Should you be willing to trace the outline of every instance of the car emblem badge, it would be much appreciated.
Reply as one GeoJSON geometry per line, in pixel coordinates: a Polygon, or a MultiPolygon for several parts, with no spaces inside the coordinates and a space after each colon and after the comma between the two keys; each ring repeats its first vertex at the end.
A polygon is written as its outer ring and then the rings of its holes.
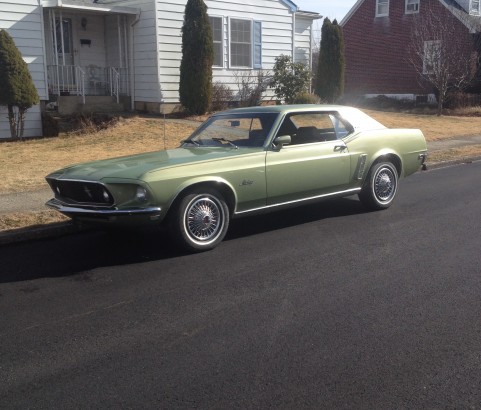
{"type": "Polygon", "coordinates": [[[239,185],[242,186],[248,186],[253,184],[255,182],[251,180],[243,180],[241,184],[239,185]]]}

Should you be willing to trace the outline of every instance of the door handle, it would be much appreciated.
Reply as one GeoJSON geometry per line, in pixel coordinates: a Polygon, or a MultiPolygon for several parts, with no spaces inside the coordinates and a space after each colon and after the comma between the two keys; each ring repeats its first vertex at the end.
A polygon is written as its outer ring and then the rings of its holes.
{"type": "Polygon", "coordinates": [[[338,144],[340,145],[335,145],[334,147],[334,151],[337,152],[341,152],[345,150],[346,148],[347,150],[347,145],[343,144],[338,144]]]}

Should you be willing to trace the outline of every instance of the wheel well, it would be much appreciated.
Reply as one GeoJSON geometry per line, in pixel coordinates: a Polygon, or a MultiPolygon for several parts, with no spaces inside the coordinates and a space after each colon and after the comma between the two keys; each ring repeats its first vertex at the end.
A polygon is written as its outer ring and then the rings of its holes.
{"type": "Polygon", "coordinates": [[[216,191],[220,193],[223,197],[228,207],[231,214],[235,211],[235,196],[230,187],[224,183],[213,181],[209,182],[203,182],[194,184],[187,187],[182,190],[176,197],[170,207],[169,212],[174,209],[178,202],[186,195],[193,191],[205,189],[211,189],[216,191]]]}
{"type": "Polygon", "coordinates": [[[383,162],[389,162],[393,164],[396,168],[398,175],[398,177],[400,177],[402,172],[402,164],[401,160],[397,155],[393,154],[386,154],[379,157],[374,161],[372,165],[383,162]]]}

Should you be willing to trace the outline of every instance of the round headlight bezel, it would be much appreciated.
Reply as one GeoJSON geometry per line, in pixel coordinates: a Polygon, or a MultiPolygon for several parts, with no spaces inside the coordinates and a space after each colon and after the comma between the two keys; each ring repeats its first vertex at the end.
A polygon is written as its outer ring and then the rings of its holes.
{"type": "Polygon", "coordinates": [[[140,202],[146,202],[148,199],[148,192],[145,188],[141,186],[137,186],[136,190],[135,195],[136,200],[140,202]]]}

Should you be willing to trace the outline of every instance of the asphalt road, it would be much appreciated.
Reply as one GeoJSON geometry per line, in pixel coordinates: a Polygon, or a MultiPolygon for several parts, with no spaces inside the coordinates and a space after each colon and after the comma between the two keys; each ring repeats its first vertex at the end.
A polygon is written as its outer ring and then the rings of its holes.
{"type": "Polygon", "coordinates": [[[135,236],[92,232],[1,247],[0,253],[0,408],[71,409],[75,408],[236,409],[333,409],[398,409],[481,408],[481,162],[424,172],[402,180],[395,204],[386,211],[365,213],[356,199],[343,199],[233,222],[227,240],[212,252],[195,255],[178,254],[161,232],[155,230],[135,236]]]}

